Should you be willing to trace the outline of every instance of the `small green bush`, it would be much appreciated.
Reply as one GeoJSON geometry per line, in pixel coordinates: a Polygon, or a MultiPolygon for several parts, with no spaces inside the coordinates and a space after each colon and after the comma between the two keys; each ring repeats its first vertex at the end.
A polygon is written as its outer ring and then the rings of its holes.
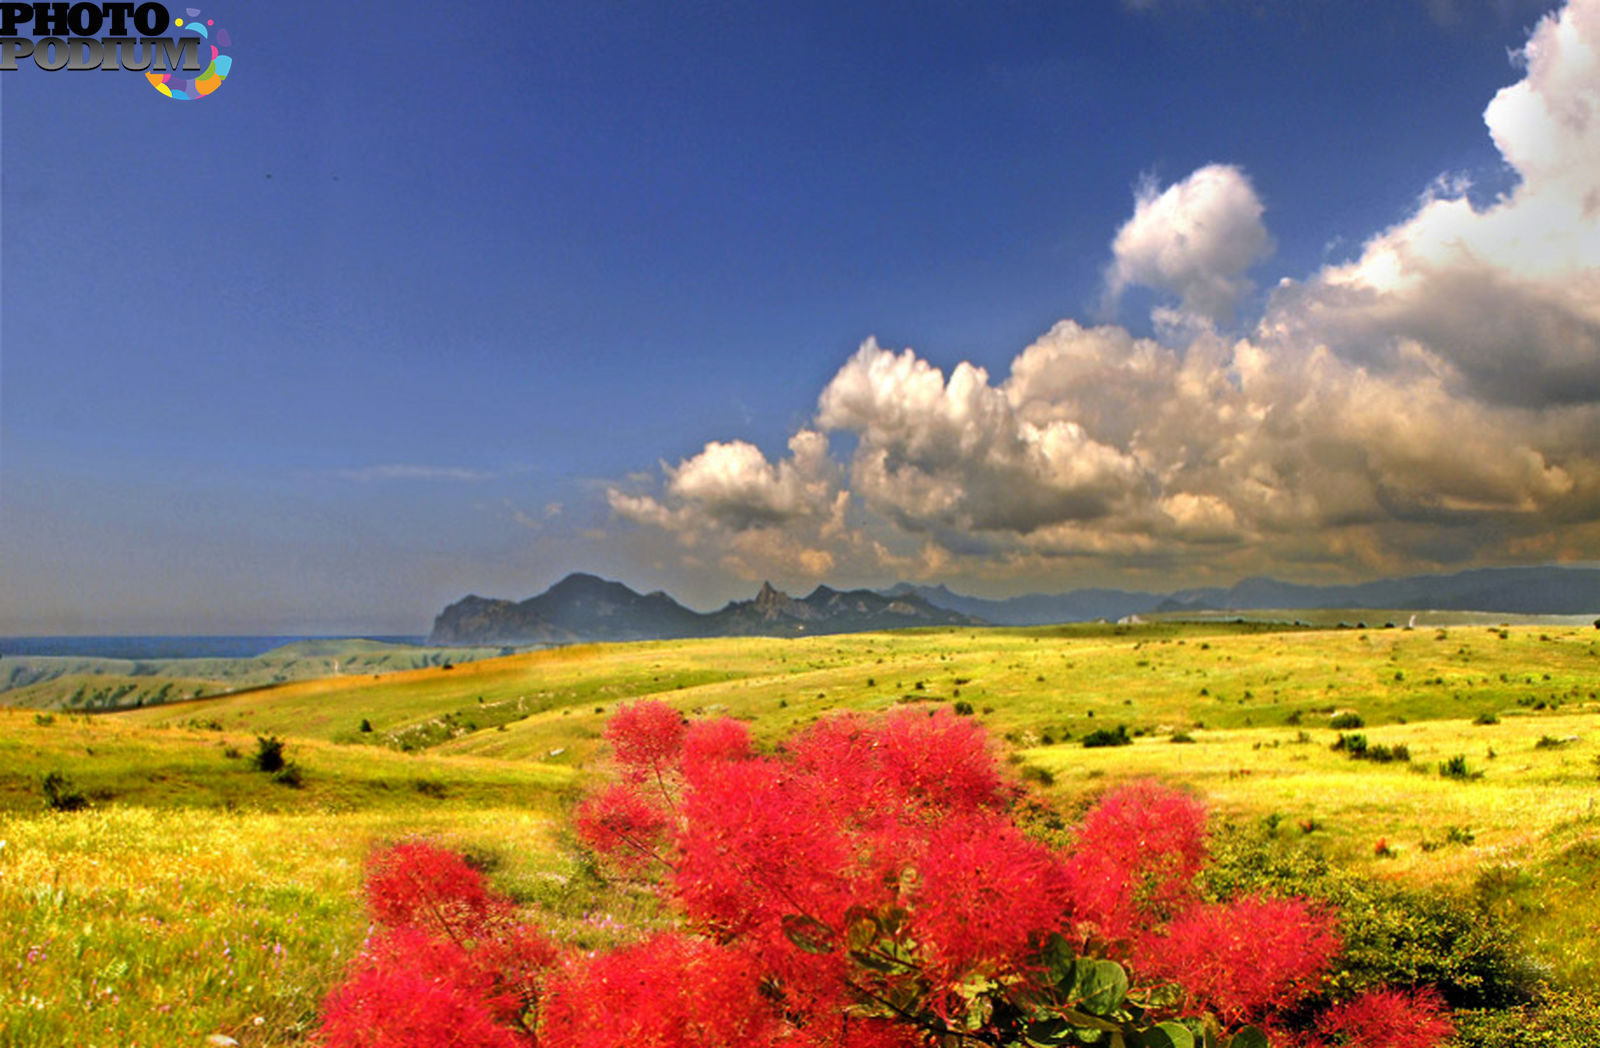
{"type": "Polygon", "coordinates": [[[1440,776],[1448,779],[1465,780],[1478,777],[1480,773],[1473,773],[1467,763],[1465,755],[1457,754],[1439,763],[1438,768],[1440,776]]]}
{"type": "Polygon", "coordinates": [[[1054,775],[1047,769],[1025,763],[1021,768],[1019,773],[1022,779],[1034,782],[1046,787],[1053,785],[1055,781],[1054,775]]]}
{"type": "Polygon", "coordinates": [[[1347,734],[1341,733],[1338,738],[1330,747],[1334,752],[1344,752],[1353,757],[1358,757],[1364,754],[1368,747],[1368,740],[1364,734],[1347,734]]]}
{"type": "Polygon", "coordinates": [[[68,777],[58,771],[52,771],[43,778],[42,787],[46,804],[51,810],[67,812],[82,810],[88,806],[88,799],[81,791],[77,790],[68,777]]]}
{"type": "Polygon", "coordinates": [[[257,770],[270,773],[278,772],[285,768],[286,760],[284,754],[284,741],[274,736],[257,736],[257,752],[251,757],[251,764],[257,770]]]}
{"type": "Polygon", "coordinates": [[[1360,728],[1365,726],[1363,718],[1358,713],[1348,712],[1334,716],[1330,721],[1329,727],[1335,730],[1346,730],[1360,728]]]}
{"type": "Polygon", "coordinates": [[[1456,1013],[1458,1029],[1454,1044],[1464,1048],[1570,1048],[1593,1043],[1595,1030],[1600,1028],[1600,997],[1591,992],[1551,989],[1543,992],[1531,1004],[1500,1010],[1467,1010],[1456,1013]]]}
{"type": "Polygon", "coordinates": [[[1376,745],[1370,747],[1365,755],[1366,759],[1377,763],[1410,762],[1409,747],[1405,744],[1396,744],[1392,746],[1376,745]]]}
{"type": "Polygon", "coordinates": [[[1493,712],[1484,712],[1476,716],[1472,722],[1474,725],[1483,726],[1494,725],[1499,723],[1499,719],[1493,712]]]}
{"type": "Polygon", "coordinates": [[[1132,740],[1128,733],[1126,726],[1118,724],[1113,730],[1097,729],[1083,736],[1082,742],[1083,748],[1098,748],[1131,745],[1132,740]]]}

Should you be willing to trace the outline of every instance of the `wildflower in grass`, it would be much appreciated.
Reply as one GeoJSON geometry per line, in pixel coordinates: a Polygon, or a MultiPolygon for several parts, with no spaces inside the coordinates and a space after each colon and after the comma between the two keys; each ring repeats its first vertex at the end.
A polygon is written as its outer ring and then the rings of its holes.
{"type": "Polygon", "coordinates": [[[1312,991],[1342,946],[1331,917],[1302,899],[1271,899],[1248,895],[1222,904],[1198,904],[1178,916],[1161,932],[1142,939],[1135,954],[1140,971],[1175,983],[1184,990],[1186,1010],[1210,1009],[1229,1025],[1256,1019],[1295,1005],[1312,991]]]}
{"type": "Polygon", "coordinates": [[[1318,1020],[1317,1029],[1337,1048],[1436,1048],[1453,1035],[1455,1027],[1440,997],[1435,991],[1427,988],[1411,992],[1389,989],[1373,990],[1329,1008],[1318,1020]]]}

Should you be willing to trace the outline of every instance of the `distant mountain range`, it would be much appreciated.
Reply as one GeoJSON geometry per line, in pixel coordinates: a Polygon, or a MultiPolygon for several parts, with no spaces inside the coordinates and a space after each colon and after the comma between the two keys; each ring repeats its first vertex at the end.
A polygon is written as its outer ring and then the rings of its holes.
{"type": "Polygon", "coordinates": [[[1112,620],[1153,610],[1167,595],[1158,593],[1093,588],[1075,590],[1057,594],[1035,593],[1003,600],[986,599],[955,593],[943,585],[931,587],[902,582],[884,592],[899,596],[918,596],[934,606],[961,612],[995,625],[1032,625],[1105,619],[1112,620]]]}
{"type": "Polygon", "coordinates": [[[803,598],[791,597],[766,583],[752,600],[731,602],[715,612],[701,613],[685,607],[662,591],[641,595],[623,584],[580,573],[571,574],[541,594],[520,602],[469,596],[447,607],[436,619],[428,643],[446,645],[527,645],[744,635],[797,636],[940,625],[1029,625],[1122,618],[1133,614],[1260,610],[1375,609],[1497,612],[1509,614],[1584,615],[1600,612],[1600,569],[1535,567],[1472,570],[1452,575],[1426,575],[1341,586],[1309,586],[1262,578],[1246,579],[1231,587],[1191,589],[1165,593],[1097,588],[993,600],[958,594],[946,588],[900,583],[882,592],[865,589],[838,591],[822,585],[803,598]]]}
{"type": "Polygon", "coordinates": [[[752,600],[731,602],[716,612],[700,613],[686,608],[662,591],[641,595],[623,584],[575,572],[539,595],[520,602],[469,596],[449,606],[436,618],[430,638],[432,644],[516,645],[751,635],[790,636],[853,632],[921,626],[984,624],[958,611],[937,607],[915,595],[886,595],[870,590],[838,591],[821,585],[804,598],[793,598],[765,584],[752,600]]]}
{"type": "Polygon", "coordinates": [[[1509,614],[1582,615],[1600,612],[1600,570],[1551,567],[1477,569],[1451,575],[1422,575],[1343,586],[1316,586],[1287,583],[1267,578],[1249,578],[1229,587],[1189,589],[1168,593],[1083,588],[1059,594],[1034,594],[1003,600],[988,600],[956,594],[943,586],[929,587],[901,583],[885,592],[919,596],[933,605],[959,611],[998,625],[1031,625],[1100,619],[1115,620],[1131,614],[1247,610],[1389,609],[1493,612],[1509,614]]]}

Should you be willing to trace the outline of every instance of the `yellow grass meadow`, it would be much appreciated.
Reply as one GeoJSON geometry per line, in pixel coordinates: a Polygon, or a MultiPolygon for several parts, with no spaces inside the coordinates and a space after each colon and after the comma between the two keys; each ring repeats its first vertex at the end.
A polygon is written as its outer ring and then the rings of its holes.
{"type": "Polygon", "coordinates": [[[405,672],[298,682],[227,697],[96,716],[0,709],[0,1044],[8,1048],[170,1048],[227,1036],[243,1046],[305,1045],[324,996],[367,932],[359,895],[363,860],[380,842],[426,835],[476,854],[499,887],[547,910],[563,938],[600,944],[654,921],[650,903],[595,877],[564,836],[563,806],[605,770],[604,723],[620,704],[651,696],[692,715],[731,715],[747,721],[763,746],[832,711],[943,706],[976,718],[1030,787],[1069,811],[1120,778],[1154,775],[1193,790],[1222,819],[1374,876],[1471,896],[1520,935],[1527,953],[1562,986],[1600,987],[1600,700],[1600,631],[1550,627],[1430,626],[1413,630],[1290,630],[1231,624],[1149,626],[927,631],[787,640],[756,638],[578,647],[405,672]],[[249,766],[258,735],[281,736],[301,781],[283,784],[249,766]],[[53,772],[87,800],[86,811],[47,811],[40,783],[53,772]],[[1407,760],[1356,760],[1333,744],[1352,733],[1407,760]],[[1121,726],[1131,744],[1086,749],[1085,736],[1121,726]]]}

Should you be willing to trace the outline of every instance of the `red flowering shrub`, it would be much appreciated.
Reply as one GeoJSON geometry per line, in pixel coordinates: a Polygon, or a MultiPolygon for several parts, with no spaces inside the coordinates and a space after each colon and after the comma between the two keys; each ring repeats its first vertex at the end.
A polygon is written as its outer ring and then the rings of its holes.
{"type": "Polygon", "coordinates": [[[1142,931],[1160,923],[1195,898],[1193,882],[1205,860],[1205,811],[1192,797],[1149,780],[1140,780],[1107,791],[1081,822],[1068,866],[1071,890],[1086,924],[1109,944],[1126,944],[1142,931]]]}
{"type": "Polygon", "coordinates": [[[491,892],[481,875],[455,853],[422,841],[407,841],[377,852],[369,862],[366,886],[369,911],[377,925],[346,982],[333,991],[325,1004],[319,1042],[328,1048],[515,1048],[533,1045],[532,1026],[541,974],[556,958],[556,947],[540,932],[516,921],[512,902],[491,892]]]}
{"type": "Polygon", "coordinates": [[[1344,1048],[1436,1048],[1454,1033],[1455,1026],[1438,994],[1430,989],[1408,992],[1380,988],[1329,1008],[1318,1020],[1316,1029],[1330,1039],[1328,1043],[1344,1048]]]}
{"type": "Polygon", "coordinates": [[[532,1048],[535,1040],[497,1023],[491,1011],[467,989],[452,980],[441,980],[403,966],[363,965],[330,995],[325,1004],[319,1043],[334,1048],[532,1048]]]}
{"type": "Polygon", "coordinates": [[[1009,821],[998,815],[970,815],[949,819],[929,833],[925,852],[916,860],[916,885],[909,898],[911,934],[921,945],[929,970],[948,982],[974,970],[990,975],[1014,970],[1019,959],[1027,956],[1031,942],[1043,930],[1062,927],[1072,905],[1061,860],[1049,849],[1024,837],[1009,821]]]}
{"type": "Polygon", "coordinates": [[[739,761],[751,756],[749,732],[745,724],[730,718],[718,718],[713,720],[693,722],[683,737],[683,771],[689,776],[721,761],[739,761]]]}
{"type": "Polygon", "coordinates": [[[457,941],[474,938],[489,921],[506,912],[507,905],[490,894],[481,874],[467,865],[460,855],[419,840],[399,843],[373,856],[368,865],[366,885],[369,912],[376,923],[393,928],[414,927],[457,941]]]}
{"type": "Polygon", "coordinates": [[[630,871],[638,870],[663,857],[661,850],[669,827],[669,814],[659,802],[641,797],[637,789],[625,784],[614,784],[584,799],[573,812],[573,826],[578,835],[597,851],[630,871]]]}
{"type": "Polygon", "coordinates": [[[771,1001],[761,996],[756,965],[737,950],[680,934],[667,933],[612,952],[573,959],[552,978],[545,1006],[545,1030],[540,1043],[547,1048],[720,1048],[733,1045],[763,1046],[772,1044],[781,1035],[781,1018],[771,1001]]]}
{"type": "Polygon", "coordinates": [[[605,734],[626,777],[635,781],[652,775],[660,777],[675,762],[681,750],[687,725],[680,713],[662,701],[644,700],[622,706],[610,720],[605,734]]]}
{"type": "Polygon", "coordinates": [[[1450,1024],[1434,996],[1379,991],[1329,1009],[1308,1030],[1305,1007],[1340,948],[1333,917],[1302,900],[1250,897],[1202,905],[1194,881],[1206,859],[1204,810],[1191,796],[1146,780],[1110,789],[1086,814],[1065,853],[1032,839],[1017,824],[1021,791],[1005,774],[976,722],[941,711],[897,710],[881,716],[843,715],[819,721],[769,755],[753,753],[745,726],[725,718],[688,725],[666,704],[639,701],[620,710],[607,731],[623,775],[579,804],[572,820],[579,837],[634,876],[648,874],[682,919],[681,928],[605,954],[565,953],[515,919],[514,909],[458,858],[428,845],[402,844],[376,857],[369,873],[370,906],[381,929],[329,1003],[322,1036],[327,1048],[435,1048],[442,1045],[559,1048],[902,1048],[957,1040],[991,1045],[1186,1044],[1202,1029],[1213,1044],[1309,1044],[1324,1048],[1435,1048],[1450,1024]]]}
{"type": "Polygon", "coordinates": [[[1342,945],[1330,918],[1299,899],[1270,899],[1248,896],[1223,904],[1198,905],[1184,912],[1162,932],[1142,940],[1135,954],[1142,972],[1175,982],[1186,993],[1186,1008],[1210,1007],[1227,1023],[1237,1023],[1258,1018],[1294,1004],[1316,988],[1317,982],[1342,945]]]}

